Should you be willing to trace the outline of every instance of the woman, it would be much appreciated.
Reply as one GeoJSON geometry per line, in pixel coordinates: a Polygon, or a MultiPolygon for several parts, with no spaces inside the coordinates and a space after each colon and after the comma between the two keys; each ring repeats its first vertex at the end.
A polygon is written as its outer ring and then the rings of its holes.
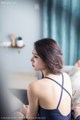
{"type": "Polygon", "coordinates": [[[38,70],[42,72],[43,74],[43,78],[37,81],[31,83],[28,88],[28,94],[29,106],[26,107],[28,108],[23,107],[26,109],[26,113],[25,110],[21,109],[21,112],[26,114],[26,118],[29,120],[37,120],[35,119],[44,120],[71,120],[71,101],[72,93],[71,82],[70,78],[67,73],[62,72],[63,64],[61,49],[60,48],[56,41],[53,41],[55,40],[48,38],[43,39],[39,40],[34,43],[34,48],[32,53],[33,55],[31,60],[33,68],[38,71],[38,70]]]}
{"type": "Polygon", "coordinates": [[[68,74],[62,72],[63,64],[61,49],[60,48],[56,41],[53,41],[55,40],[48,38],[43,39],[39,40],[34,43],[34,48],[32,53],[33,55],[32,60],[31,58],[32,65],[34,68],[34,69],[38,71],[38,70],[42,72],[44,77],[41,79],[30,84],[28,90],[28,94],[29,106],[26,110],[26,115],[27,119],[31,119],[31,120],[35,119],[48,120],[70,120],[71,116],[71,100],[72,94],[71,81],[69,76],[68,75],[68,74]]]}

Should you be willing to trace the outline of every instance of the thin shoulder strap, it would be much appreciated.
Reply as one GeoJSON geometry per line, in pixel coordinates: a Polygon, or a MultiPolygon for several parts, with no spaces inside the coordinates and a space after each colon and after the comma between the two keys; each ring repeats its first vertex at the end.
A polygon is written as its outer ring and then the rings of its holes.
{"type": "Polygon", "coordinates": [[[60,98],[58,103],[57,108],[57,110],[59,106],[62,98],[63,90],[64,80],[63,73],[62,76],[62,84],[61,89],[62,87],[61,92],[60,98]]]}
{"type": "Polygon", "coordinates": [[[63,88],[68,94],[70,96],[71,100],[72,98],[69,92],[59,83],[53,79],[48,77],[43,77],[49,79],[53,81],[63,88]]]}

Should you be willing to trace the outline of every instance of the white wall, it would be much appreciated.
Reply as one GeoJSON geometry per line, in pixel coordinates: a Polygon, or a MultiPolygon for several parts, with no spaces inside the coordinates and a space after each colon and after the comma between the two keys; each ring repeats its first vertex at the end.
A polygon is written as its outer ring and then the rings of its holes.
{"type": "Polygon", "coordinates": [[[0,40],[3,41],[9,40],[8,35],[12,34],[10,33],[15,33],[17,37],[18,36],[22,36],[23,39],[26,46],[22,49],[21,49],[19,54],[17,47],[16,49],[10,48],[3,48],[2,52],[1,53],[3,58],[4,64],[2,65],[7,67],[5,68],[10,71],[33,71],[33,69],[30,61],[32,54],[33,45],[34,41],[35,41],[41,38],[41,27],[40,9],[40,0],[4,0],[0,0],[0,40]],[[36,5],[37,3],[37,7],[36,5]]]}

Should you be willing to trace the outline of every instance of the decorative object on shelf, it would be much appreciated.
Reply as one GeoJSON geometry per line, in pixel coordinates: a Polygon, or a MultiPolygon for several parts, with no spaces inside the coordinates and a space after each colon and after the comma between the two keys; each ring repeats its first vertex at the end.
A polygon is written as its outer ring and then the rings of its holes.
{"type": "Polygon", "coordinates": [[[17,34],[13,33],[9,36],[11,41],[11,45],[12,47],[16,46],[16,35],[17,34]]]}
{"type": "Polygon", "coordinates": [[[11,41],[0,41],[0,47],[10,47],[11,45],[11,41]]]}
{"type": "Polygon", "coordinates": [[[20,37],[17,37],[16,42],[17,47],[23,47],[24,45],[24,43],[22,37],[18,36],[20,37]]]}

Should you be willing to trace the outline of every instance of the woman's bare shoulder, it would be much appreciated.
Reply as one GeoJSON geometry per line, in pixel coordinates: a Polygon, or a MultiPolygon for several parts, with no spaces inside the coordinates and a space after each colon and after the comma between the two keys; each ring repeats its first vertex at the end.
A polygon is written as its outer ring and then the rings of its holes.
{"type": "Polygon", "coordinates": [[[64,72],[63,73],[64,78],[66,78],[70,80],[70,77],[68,73],[64,72]]]}
{"type": "Polygon", "coordinates": [[[35,86],[41,83],[42,83],[43,78],[41,79],[32,81],[29,85],[30,86],[35,86]]]}
{"type": "Polygon", "coordinates": [[[28,86],[28,90],[37,91],[39,90],[43,81],[42,80],[41,78],[40,80],[38,80],[31,82],[28,86]]]}
{"type": "Polygon", "coordinates": [[[65,82],[64,85],[65,88],[70,91],[71,96],[72,94],[72,87],[71,80],[69,74],[68,74],[64,72],[64,74],[63,72],[65,82]]]}

